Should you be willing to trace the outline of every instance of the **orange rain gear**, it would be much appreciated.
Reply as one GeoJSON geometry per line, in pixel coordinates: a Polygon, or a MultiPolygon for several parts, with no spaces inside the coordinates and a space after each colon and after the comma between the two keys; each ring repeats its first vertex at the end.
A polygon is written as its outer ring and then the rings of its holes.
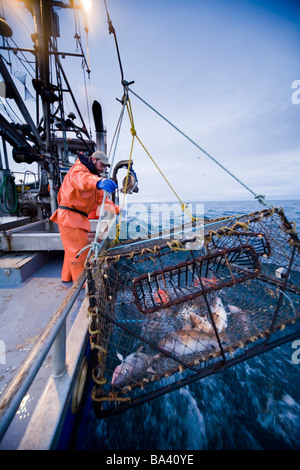
{"type": "MultiPolygon", "coordinates": [[[[87,217],[71,210],[58,208],[51,217],[50,220],[58,224],[65,253],[61,279],[66,282],[75,281],[83,269],[88,250],[86,250],[76,259],[78,252],[89,244],[88,233],[90,230],[90,223],[87,217]]],[[[90,214],[96,205],[101,205],[103,200],[104,192],[97,189],[96,185],[100,178],[96,175],[92,174],[86,166],[78,159],[65,176],[63,183],[58,194],[58,205],[67,207],[78,210],[86,214],[90,214]]],[[[105,205],[105,209],[118,214],[121,209],[106,197],[105,205]]]]}

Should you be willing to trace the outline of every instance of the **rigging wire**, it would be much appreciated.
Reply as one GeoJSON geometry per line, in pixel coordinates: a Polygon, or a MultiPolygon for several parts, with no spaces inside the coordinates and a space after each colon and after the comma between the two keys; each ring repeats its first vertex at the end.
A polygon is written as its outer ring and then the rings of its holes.
{"type": "Polygon", "coordinates": [[[23,124],[23,122],[19,116],[16,113],[8,101],[7,99],[4,104],[2,97],[1,100],[0,105],[6,114],[11,120],[11,121],[16,122],[16,120],[19,121],[20,124],[23,124]],[[11,113],[14,115],[15,119],[15,121],[7,108],[7,107],[10,108],[11,113]]]}
{"type": "Polygon", "coordinates": [[[118,58],[121,75],[121,82],[125,89],[125,87],[142,102],[163,119],[172,127],[177,131],[195,146],[209,158],[220,167],[253,195],[261,204],[270,208],[271,207],[265,200],[265,196],[257,194],[238,178],[234,174],[211,155],[204,149],[194,141],[186,134],[176,126],[169,120],[148,103],[132,90],[128,86],[135,82],[125,82],[124,77],[123,68],[120,55],[116,34],[115,30],[112,24],[107,7],[106,0],[104,0],[104,3],[107,15],[107,19],[109,26],[109,33],[114,35],[114,37],[118,58]]]}
{"type": "MultiPolygon", "coordinates": [[[[138,136],[134,125],[133,114],[130,99],[129,101],[129,97],[127,100],[127,109],[131,125],[131,131],[133,138],[133,142],[135,137],[136,138],[153,163],[156,167],[178,200],[180,202],[182,211],[186,212],[191,219],[192,221],[196,221],[198,219],[192,215],[189,210],[187,206],[181,199],[162,171],[159,167],[138,136]]],[[[132,141],[131,151],[130,156],[132,153],[133,143],[132,141]]]]}
{"type": "Polygon", "coordinates": [[[239,183],[244,187],[263,205],[270,207],[265,201],[263,195],[258,195],[245,184],[238,178],[228,169],[224,166],[217,160],[205,150],[201,147],[186,134],[176,126],[164,116],[148,103],[132,90],[129,87],[128,90],[153,111],[188,140],[209,158],[222,168],[226,172],[239,183]]]}
{"type": "MultiPolygon", "coordinates": [[[[104,1],[109,27],[109,33],[114,35],[121,75],[121,82],[124,88],[124,96],[122,102],[123,106],[115,134],[116,135],[118,129],[118,135],[119,135],[121,123],[123,118],[123,114],[126,106],[131,125],[132,143],[131,142],[130,156],[126,180],[125,187],[127,184],[127,180],[132,156],[134,140],[136,138],[157,168],[177,198],[181,203],[181,209],[186,212],[190,216],[192,221],[196,220],[187,208],[187,204],[184,204],[169,182],[147,150],[137,135],[136,129],[135,129],[131,104],[130,100],[128,96],[128,90],[132,93],[182,135],[190,141],[194,145],[222,168],[231,176],[255,196],[262,205],[269,206],[264,200],[264,196],[258,195],[236,177],[213,157],[176,126],[138,95],[129,88],[129,85],[135,82],[128,82],[124,80],[124,74],[116,34],[109,15],[106,3],[106,0],[104,1]]],[[[88,248],[90,248],[87,257],[88,258],[93,250],[97,258],[100,247],[99,243],[97,242],[99,229],[107,193],[105,190],[104,195],[98,220],[94,242],[84,248],[78,252],[77,257],[88,248]]],[[[120,228],[120,219],[116,231],[116,237],[112,244],[118,241],[120,228]]],[[[113,163],[112,161],[110,169],[111,174],[113,163]]],[[[124,204],[126,190],[124,192],[124,204]]]]}
{"type": "Polygon", "coordinates": [[[86,81],[85,71],[83,68],[83,76],[84,82],[85,96],[87,108],[88,119],[89,127],[89,133],[91,139],[92,137],[91,124],[90,111],[89,100],[88,91],[88,87],[86,81]]]}
{"type": "MultiPolygon", "coordinates": [[[[12,3],[11,0],[3,0],[8,8],[9,8],[14,16],[15,17],[17,18],[27,31],[27,32],[31,33],[31,31],[28,26],[27,26],[16,12],[16,10],[12,8],[11,3],[12,3]]],[[[1,1],[2,5],[2,11],[4,11],[3,4],[1,1]]],[[[17,6],[15,2],[14,3],[14,8],[17,6]]],[[[17,8],[21,8],[19,5],[17,8]]]]}
{"type": "MultiPolygon", "coordinates": [[[[13,50],[17,50],[18,53],[14,53],[12,57],[16,57],[14,58],[19,61],[31,78],[34,78],[35,74],[35,70],[32,64],[34,62],[29,61],[26,57],[23,51],[18,50],[19,49],[17,44],[12,38],[8,38],[13,43],[13,46],[9,45],[9,42],[7,38],[6,44],[13,50]],[[32,70],[32,72],[26,67],[25,63],[29,65],[32,70]],[[19,54],[19,52],[22,57],[24,58],[20,58],[18,54],[19,54]]],[[[10,62],[6,61],[8,65],[12,68],[11,53],[10,49],[9,51],[8,49],[8,53],[10,60],[10,62]]]]}
{"type": "Polygon", "coordinates": [[[109,27],[109,34],[113,34],[114,36],[115,44],[117,52],[120,69],[121,75],[121,82],[123,82],[124,78],[124,76],[122,64],[120,56],[118,44],[115,30],[112,24],[112,22],[110,18],[106,2],[106,0],[104,0],[104,3],[106,11],[107,16],[107,20],[109,27]]]}
{"type": "Polygon", "coordinates": [[[75,25],[75,33],[74,37],[76,40],[76,51],[81,53],[83,57],[81,66],[83,70],[83,77],[84,83],[85,97],[87,109],[88,120],[89,132],[89,137],[92,138],[91,123],[90,111],[89,100],[88,86],[86,81],[85,70],[88,74],[89,86],[90,84],[90,73],[91,73],[89,61],[89,51],[88,32],[89,30],[87,24],[87,19],[82,11],[82,16],[84,24],[84,29],[86,33],[87,49],[87,59],[83,49],[81,37],[80,22],[78,17],[80,13],[74,11],[75,25]],[[85,69],[86,66],[86,71],[85,69]]]}
{"type": "Polygon", "coordinates": [[[87,68],[86,70],[89,77],[91,71],[89,65],[89,52],[88,35],[88,31],[87,20],[83,14],[84,30],[86,31],[87,45],[87,59],[86,57],[83,49],[81,37],[81,32],[79,19],[76,17],[76,13],[78,16],[79,14],[77,11],[75,14],[75,33],[74,37],[76,40],[76,52],[80,51],[83,57],[83,62],[82,60],[83,65],[87,68]]]}
{"type": "MultiPolygon", "coordinates": [[[[126,105],[126,97],[124,97],[123,104],[119,118],[116,128],[114,136],[115,142],[113,154],[108,178],[111,178],[111,174],[113,167],[116,151],[117,147],[123,119],[126,105]]],[[[100,228],[100,221],[102,218],[106,196],[106,191],[104,191],[104,195],[102,203],[98,221],[96,230],[95,239],[95,243],[97,240],[100,228]]],[[[121,220],[119,218],[119,222],[116,228],[116,238],[118,238],[118,236],[120,228],[120,224],[121,220]]],[[[124,191],[124,195],[123,206],[124,204],[126,191],[124,191]]],[[[113,143],[113,141],[111,147],[110,151],[111,153],[113,143]]],[[[130,161],[128,167],[129,170],[130,165],[130,161]]]]}
{"type": "MultiPolygon", "coordinates": [[[[31,33],[31,31],[28,27],[19,16],[16,12],[14,8],[13,10],[12,8],[9,1],[8,0],[4,0],[5,3],[7,7],[11,10],[13,14],[20,22],[27,31],[27,32],[31,33]]],[[[24,59],[20,59],[16,54],[17,59],[22,63],[23,60],[28,64],[29,64],[33,71],[33,73],[35,73],[34,66],[33,68],[32,62],[29,61],[24,54],[23,51],[17,51],[22,55],[24,59]]],[[[16,42],[15,42],[13,38],[10,38],[10,39],[16,48],[18,47],[16,42]]],[[[5,20],[3,3],[1,3],[2,5],[2,10],[3,14],[2,15],[5,20]]],[[[33,78],[33,77],[23,63],[24,67],[31,77],[33,78]]]]}
{"type": "MultiPolygon", "coordinates": [[[[192,221],[198,220],[190,212],[187,206],[180,198],[159,167],[141,141],[137,134],[134,124],[133,115],[130,101],[128,97],[128,86],[134,83],[134,81],[128,82],[124,79],[124,75],[123,68],[118,45],[117,36],[111,20],[109,14],[106,2],[106,0],[104,0],[104,3],[107,15],[107,19],[109,27],[109,33],[113,34],[115,42],[120,70],[121,76],[121,82],[124,88],[124,97],[126,97],[126,106],[131,126],[132,142],[130,152],[130,158],[129,162],[131,162],[134,140],[136,138],[144,150],[150,158],[171,189],[180,203],[182,211],[186,212],[192,221]]],[[[127,186],[129,171],[129,163],[127,172],[126,181],[125,185],[127,186]]]]}

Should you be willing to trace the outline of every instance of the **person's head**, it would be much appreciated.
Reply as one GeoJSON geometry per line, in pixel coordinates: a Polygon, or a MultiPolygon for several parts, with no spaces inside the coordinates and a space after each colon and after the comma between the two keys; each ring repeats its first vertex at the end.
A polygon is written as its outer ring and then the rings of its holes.
{"type": "Polygon", "coordinates": [[[104,152],[100,151],[97,151],[92,154],[91,158],[95,168],[98,174],[102,173],[105,169],[105,168],[110,166],[110,164],[107,157],[104,152]]]}

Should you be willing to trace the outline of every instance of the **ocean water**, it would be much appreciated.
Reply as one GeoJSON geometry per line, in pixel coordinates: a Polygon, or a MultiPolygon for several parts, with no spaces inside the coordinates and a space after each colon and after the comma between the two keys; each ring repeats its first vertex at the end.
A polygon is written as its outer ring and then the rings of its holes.
{"type": "MultiPolygon", "coordinates": [[[[280,347],[240,364],[220,373],[206,378],[118,415],[101,420],[95,417],[92,409],[86,409],[84,419],[84,432],[79,432],[76,447],[80,449],[115,450],[291,450],[300,449],[300,366],[293,363],[291,359],[293,351],[290,342],[280,347]]],[[[205,214],[209,218],[252,212],[263,208],[254,200],[253,202],[213,202],[204,204],[205,214]]],[[[289,220],[295,221],[300,228],[300,201],[272,201],[272,205],[283,207],[289,220]]]]}

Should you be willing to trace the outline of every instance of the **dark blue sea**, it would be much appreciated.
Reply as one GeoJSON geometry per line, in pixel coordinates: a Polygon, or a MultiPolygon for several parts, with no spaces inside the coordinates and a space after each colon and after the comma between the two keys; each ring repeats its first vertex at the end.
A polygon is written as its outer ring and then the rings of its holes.
{"type": "MultiPolygon", "coordinates": [[[[84,431],[78,433],[77,449],[118,450],[273,450],[293,450],[300,449],[300,366],[293,363],[291,359],[293,352],[290,342],[273,350],[231,368],[221,373],[206,378],[118,415],[101,420],[95,417],[92,409],[87,410],[84,419],[84,431]]],[[[204,203],[205,216],[211,218],[252,212],[263,208],[258,202],[218,202],[204,203]]],[[[271,205],[283,207],[289,220],[295,221],[300,228],[300,200],[293,201],[271,201],[271,205]]]]}

